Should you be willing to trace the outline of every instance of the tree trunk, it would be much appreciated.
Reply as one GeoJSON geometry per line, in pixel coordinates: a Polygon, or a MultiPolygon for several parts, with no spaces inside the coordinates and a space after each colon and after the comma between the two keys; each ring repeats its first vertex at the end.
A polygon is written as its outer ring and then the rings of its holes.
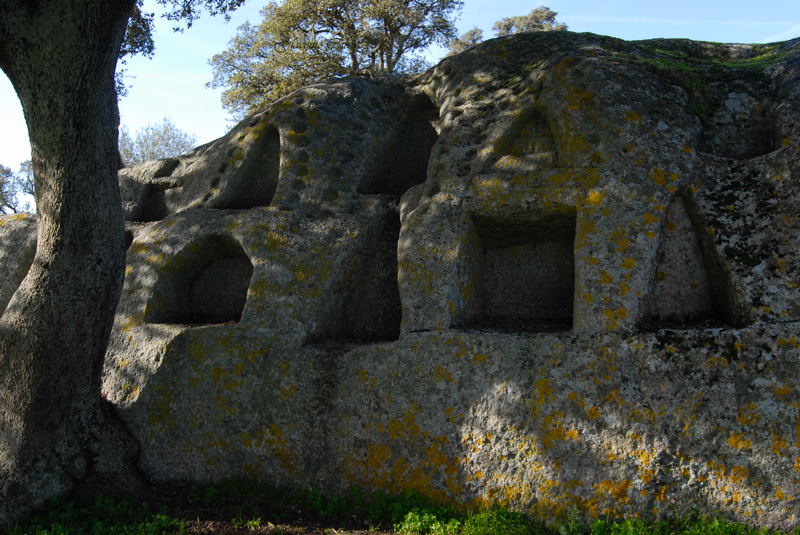
{"type": "Polygon", "coordinates": [[[38,247],[31,269],[0,318],[0,526],[19,517],[50,496],[68,491],[95,471],[114,471],[107,448],[124,450],[125,442],[105,412],[100,396],[100,377],[105,351],[122,282],[125,255],[123,218],[116,174],[118,117],[114,81],[116,59],[134,0],[4,0],[0,6],[0,67],[8,76],[21,100],[31,141],[38,216],[38,247]]]}

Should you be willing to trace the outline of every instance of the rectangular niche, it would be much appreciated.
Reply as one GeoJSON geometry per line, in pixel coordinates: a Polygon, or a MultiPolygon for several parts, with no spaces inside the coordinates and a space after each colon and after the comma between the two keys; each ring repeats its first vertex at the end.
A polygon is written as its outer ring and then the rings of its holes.
{"type": "Polygon", "coordinates": [[[399,213],[396,204],[392,204],[382,216],[383,220],[370,229],[363,228],[363,245],[348,265],[339,267],[344,271],[341,284],[326,300],[324,312],[317,325],[318,332],[310,337],[309,343],[320,344],[369,344],[398,340],[400,333],[401,307],[397,275],[397,251],[400,229],[399,213]]]}
{"type": "Polygon", "coordinates": [[[478,286],[463,327],[485,330],[520,332],[549,332],[570,330],[573,324],[575,212],[551,215],[537,220],[477,217],[473,218],[480,244],[475,250],[477,257],[472,266],[475,271],[473,278],[478,286]]]}

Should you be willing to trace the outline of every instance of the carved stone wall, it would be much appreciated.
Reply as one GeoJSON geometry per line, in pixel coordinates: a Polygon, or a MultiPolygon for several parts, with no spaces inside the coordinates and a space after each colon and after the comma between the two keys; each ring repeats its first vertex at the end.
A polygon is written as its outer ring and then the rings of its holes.
{"type": "Polygon", "coordinates": [[[800,146],[800,50],[795,42],[753,46],[670,41],[628,42],[586,34],[551,32],[493,39],[400,84],[354,79],[311,85],[246,119],[224,137],[180,157],[119,172],[132,236],[125,284],[106,361],[103,390],[141,444],[141,470],[152,479],[210,481],[246,475],[288,485],[317,486],[334,491],[352,485],[398,491],[413,489],[447,503],[497,504],[554,518],[576,508],[586,519],[609,516],[663,517],[685,510],[722,515],[763,526],[790,529],[800,521],[800,259],[798,150],[800,146]]]}

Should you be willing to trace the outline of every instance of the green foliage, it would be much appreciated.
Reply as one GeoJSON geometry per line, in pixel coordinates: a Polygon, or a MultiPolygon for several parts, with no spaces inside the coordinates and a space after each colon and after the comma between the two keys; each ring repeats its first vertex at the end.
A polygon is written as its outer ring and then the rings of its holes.
{"type": "Polygon", "coordinates": [[[414,492],[407,492],[401,495],[392,495],[379,490],[368,491],[357,487],[353,487],[341,494],[325,494],[316,489],[294,492],[279,491],[283,498],[281,508],[288,509],[296,506],[325,521],[335,521],[355,517],[363,519],[371,524],[381,526],[392,526],[403,521],[410,512],[423,510],[432,511],[439,516],[454,516],[451,508],[435,508],[422,496],[414,492]]]}
{"type": "MultiPolygon", "coordinates": [[[[723,59],[711,57],[702,58],[692,57],[680,50],[665,48],[662,40],[654,40],[654,44],[646,44],[642,46],[660,57],[667,57],[682,61],[691,62],[699,65],[704,64],[709,67],[722,67],[728,69],[738,69],[746,71],[762,71],[785,57],[788,53],[788,49],[776,45],[758,44],[750,45],[755,53],[753,56],[742,58],[723,59]]],[[[715,43],[705,43],[710,46],[715,43]]]]}
{"type": "MultiPolygon", "coordinates": [[[[211,16],[223,16],[225,20],[229,20],[231,12],[244,4],[245,0],[157,0],[157,3],[168,8],[168,10],[163,16],[167,19],[177,23],[185,23],[187,27],[191,27],[193,22],[199,18],[200,14],[203,10],[207,11],[211,16]]],[[[181,31],[180,26],[174,29],[181,31]]]]}
{"type": "Polygon", "coordinates": [[[616,54],[619,59],[641,65],[672,83],[681,86],[686,92],[689,98],[687,110],[701,119],[709,118],[718,107],[725,95],[713,89],[713,82],[721,82],[727,80],[738,80],[756,84],[765,84],[764,70],[780,61],[787,54],[787,50],[777,45],[751,45],[754,52],[753,56],[742,58],[730,58],[729,53],[724,46],[713,43],[694,43],[695,48],[686,48],[692,45],[681,40],[668,40],[656,39],[642,44],[643,54],[616,54]]]}
{"type": "Polygon", "coordinates": [[[438,535],[456,535],[461,533],[462,522],[458,519],[452,517],[452,513],[437,514],[435,510],[415,510],[408,512],[402,520],[394,525],[394,529],[402,534],[415,535],[423,535],[427,534],[438,535]]]}
{"type": "Polygon", "coordinates": [[[538,526],[528,516],[496,507],[491,509],[473,514],[466,519],[461,535],[531,535],[537,532],[538,526]]]}
{"type": "Polygon", "coordinates": [[[584,531],[582,526],[578,518],[578,511],[574,508],[569,511],[566,521],[560,522],[557,526],[558,535],[582,535],[584,531]]]}
{"type": "Polygon", "coordinates": [[[600,520],[595,521],[591,526],[589,531],[590,535],[636,535],[640,534],[659,535],[663,533],[662,528],[666,525],[658,524],[649,526],[639,519],[626,519],[626,520],[615,522],[608,522],[600,520]]]}
{"type": "MultiPolygon", "coordinates": [[[[507,17],[495,22],[493,29],[495,36],[501,36],[525,32],[554,31],[563,31],[568,29],[567,25],[556,21],[557,12],[552,11],[548,6],[539,6],[526,15],[507,17]]],[[[483,32],[478,28],[472,28],[460,36],[452,40],[449,44],[448,56],[462,52],[480,43],[483,39],[483,32]]]]}
{"type": "MultiPolygon", "coordinates": [[[[614,522],[597,520],[591,525],[589,531],[589,535],[778,535],[778,532],[765,529],[752,529],[743,524],[725,521],[717,519],[694,516],[690,516],[681,519],[677,519],[670,522],[664,521],[653,523],[647,523],[639,519],[628,519],[614,522]]],[[[795,529],[794,534],[799,530],[795,529]]]]}
{"type": "Polygon", "coordinates": [[[556,21],[557,12],[552,11],[548,6],[541,6],[536,8],[526,15],[507,17],[496,22],[493,27],[493,30],[497,36],[526,32],[551,31],[562,31],[567,29],[567,25],[556,21]]]}
{"type": "MultiPolygon", "coordinates": [[[[399,495],[353,488],[340,495],[327,495],[313,489],[303,491],[282,489],[249,480],[229,480],[216,485],[190,485],[182,489],[183,498],[167,507],[164,502],[153,499],[157,506],[100,496],[86,506],[56,499],[50,501],[46,508],[24,525],[14,525],[6,535],[157,535],[186,532],[187,523],[196,519],[226,521],[233,529],[246,531],[261,530],[270,525],[271,533],[283,533],[269,521],[292,521],[297,518],[330,524],[349,525],[355,520],[359,529],[368,524],[371,529],[392,529],[403,535],[781,535],[775,531],[749,528],[743,524],[696,516],[650,523],[639,519],[597,520],[588,526],[581,525],[576,511],[572,511],[567,519],[550,528],[523,514],[498,507],[463,514],[450,507],[434,504],[417,493],[410,492],[399,495]]],[[[800,525],[791,534],[800,535],[800,525]]]]}
{"type": "MultiPolygon", "coordinates": [[[[143,11],[144,0],[137,0],[128,22],[122,45],[118,54],[118,70],[115,76],[116,89],[118,96],[123,97],[127,95],[127,87],[124,82],[125,72],[128,57],[135,55],[141,55],[151,59],[155,51],[155,43],[153,37],[154,19],[156,14],[143,11]]],[[[245,0],[157,0],[157,4],[171,8],[163,16],[175,22],[183,22],[189,28],[204,9],[212,15],[221,15],[229,20],[229,13],[242,5],[245,0]]],[[[175,31],[181,31],[182,27],[176,27],[175,31]]]]}
{"type": "Polygon", "coordinates": [[[136,505],[126,500],[116,500],[106,497],[98,497],[91,504],[79,506],[72,502],[66,502],[56,499],[51,500],[45,510],[29,522],[26,526],[16,525],[9,530],[8,535],[158,535],[184,532],[184,523],[165,514],[154,514],[144,505],[136,505]]]}
{"type": "Polygon", "coordinates": [[[116,89],[118,97],[127,96],[127,87],[124,81],[127,60],[129,56],[140,55],[151,59],[155,50],[155,45],[152,34],[153,28],[154,14],[142,11],[143,0],[138,0],[129,18],[122,45],[118,54],[118,65],[115,80],[116,89]]]}
{"type": "Polygon", "coordinates": [[[190,501],[205,504],[210,504],[218,497],[219,493],[218,489],[213,486],[202,486],[195,484],[191,484],[188,489],[188,496],[190,501]]]}
{"type": "Polygon", "coordinates": [[[788,50],[779,50],[776,46],[758,45],[755,48],[761,52],[753,57],[740,59],[716,62],[721,66],[732,69],[740,69],[754,71],[761,71],[773,65],[783,58],[788,54],[788,50]]]}
{"type": "Polygon", "coordinates": [[[235,517],[231,522],[232,527],[236,529],[240,529],[242,528],[252,530],[258,529],[262,524],[262,519],[259,517],[247,519],[246,517],[235,517]]]}
{"type": "Polygon", "coordinates": [[[196,143],[196,137],[177,128],[166,116],[161,123],[150,124],[137,132],[134,138],[124,126],[120,128],[119,139],[119,151],[124,165],[131,166],[151,160],[176,156],[184,153],[192,149],[196,143]]]}
{"type": "Polygon", "coordinates": [[[14,182],[14,176],[13,172],[10,168],[0,165],[0,213],[16,213],[15,205],[16,189],[14,182]]]}
{"type": "Polygon", "coordinates": [[[680,60],[661,57],[643,59],[644,64],[651,70],[671,79],[686,90],[689,96],[688,111],[700,117],[706,117],[712,113],[714,105],[714,97],[706,81],[702,70],[697,69],[680,60]]]}
{"type": "Polygon", "coordinates": [[[153,28],[154,14],[142,11],[143,4],[143,0],[138,0],[129,19],[124,39],[118,57],[124,61],[127,56],[140,54],[150,58],[154,54],[155,46],[152,35],[153,28]]]}
{"type": "Polygon", "coordinates": [[[261,11],[263,19],[257,27],[249,24],[242,25],[226,50],[212,57],[210,62],[215,73],[210,87],[223,87],[223,105],[240,116],[274,101],[300,87],[316,80],[336,76],[354,75],[375,76],[420,71],[426,65],[418,53],[432,43],[448,43],[455,35],[453,20],[463,4],[461,0],[285,0],[281,3],[271,2],[261,11]]]}
{"type": "Polygon", "coordinates": [[[476,27],[474,27],[467,31],[452,41],[449,45],[448,56],[460,53],[478,44],[483,41],[483,31],[476,27]]]}
{"type": "Polygon", "coordinates": [[[0,214],[9,214],[25,212],[29,212],[31,207],[28,203],[24,202],[23,195],[33,196],[34,192],[32,167],[30,160],[21,163],[18,172],[14,173],[10,168],[0,165],[0,214]]]}

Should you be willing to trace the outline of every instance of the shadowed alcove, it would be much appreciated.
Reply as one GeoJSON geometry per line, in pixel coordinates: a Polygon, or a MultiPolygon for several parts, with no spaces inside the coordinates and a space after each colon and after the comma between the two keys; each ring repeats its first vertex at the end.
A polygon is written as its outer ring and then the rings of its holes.
{"type": "Polygon", "coordinates": [[[495,140],[493,156],[490,160],[492,168],[514,172],[533,172],[558,166],[558,156],[557,145],[550,125],[543,110],[535,107],[523,112],[515,119],[506,132],[495,140]]]}
{"type": "Polygon", "coordinates": [[[575,212],[551,215],[534,221],[478,216],[473,218],[480,245],[474,248],[477,258],[473,258],[474,280],[479,284],[470,307],[461,323],[463,327],[504,331],[537,332],[571,330],[573,321],[575,212]]]}
{"type": "Polygon", "coordinates": [[[150,299],[145,310],[145,321],[149,323],[200,324],[239,322],[247,297],[247,293],[253,270],[252,263],[238,242],[230,236],[212,235],[201,238],[185,247],[181,252],[162,267],[150,299]]]}
{"type": "Polygon", "coordinates": [[[744,160],[757,157],[778,149],[780,136],[776,123],[774,111],[770,103],[756,98],[747,92],[743,87],[738,91],[731,91],[724,99],[716,112],[704,121],[704,127],[700,137],[699,151],[727,158],[744,160]]]}
{"type": "Polygon", "coordinates": [[[169,212],[166,203],[164,189],[158,188],[152,185],[148,185],[143,193],[143,197],[141,209],[139,216],[135,221],[148,222],[159,221],[165,218],[169,212]]]}
{"type": "MultiPolygon", "coordinates": [[[[263,131],[256,133],[259,137],[247,151],[238,169],[236,169],[224,185],[218,197],[209,204],[209,208],[228,209],[245,209],[270,205],[275,193],[279,176],[281,155],[280,150],[280,135],[278,129],[271,125],[264,127],[257,125],[253,128],[263,128],[263,131]]],[[[220,170],[221,173],[237,163],[237,154],[235,150],[220,170]]]]}
{"type": "Polygon", "coordinates": [[[374,343],[397,340],[400,334],[401,306],[397,275],[397,246],[400,230],[399,213],[395,205],[383,214],[381,224],[375,226],[373,236],[368,246],[363,248],[348,268],[341,289],[330,298],[335,302],[329,316],[313,339],[314,343],[324,342],[343,343],[374,343]]]}
{"type": "Polygon", "coordinates": [[[181,183],[170,178],[181,162],[176,158],[165,158],[144,163],[136,168],[150,169],[151,177],[144,183],[140,183],[136,180],[131,180],[130,175],[126,175],[129,169],[121,169],[120,174],[120,185],[124,199],[126,195],[126,190],[130,190],[130,182],[137,183],[138,198],[125,217],[130,221],[143,222],[160,221],[169,215],[169,209],[167,205],[165,192],[171,189],[180,188],[181,183]]]}
{"type": "Polygon", "coordinates": [[[649,295],[645,298],[641,328],[648,330],[663,328],[702,328],[734,323],[732,313],[727,309],[724,294],[732,291],[728,287],[728,278],[725,274],[714,271],[714,262],[709,262],[711,254],[706,250],[688,210],[687,203],[681,196],[677,196],[670,205],[667,211],[658,252],[656,267],[649,295]]]}
{"type": "Polygon", "coordinates": [[[386,194],[398,197],[415,185],[422,184],[427,178],[428,162],[431,150],[439,135],[433,126],[439,117],[438,110],[426,95],[417,95],[412,99],[411,103],[394,135],[386,144],[382,153],[378,159],[379,163],[376,171],[359,185],[358,194],[386,194]]]}

